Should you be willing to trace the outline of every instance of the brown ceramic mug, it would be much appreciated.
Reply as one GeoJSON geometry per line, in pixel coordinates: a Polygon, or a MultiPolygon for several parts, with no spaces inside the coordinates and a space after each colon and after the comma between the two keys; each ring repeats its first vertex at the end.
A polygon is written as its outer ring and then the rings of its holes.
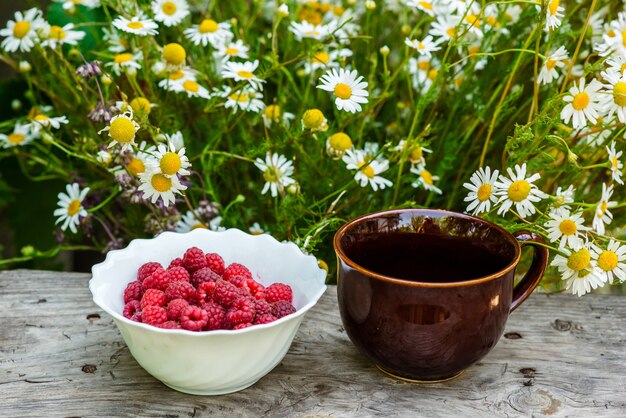
{"type": "Polygon", "coordinates": [[[352,342],[383,371],[396,377],[416,381],[440,381],[454,377],[486,355],[497,343],[503,332],[508,315],[528,297],[540,281],[546,267],[549,254],[540,237],[528,232],[518,232],[514,236],[495,224],[464,214],[439,210],[405,209],[374,213],[352,220],[339,229],[333,239],[338,261],[338,302],[343,325],[352,342]],[[520,260],[521,248],[527,245],[534,247],[533,260],[529,270],[518,284],[514,284],[515,269],[520,260]]]}

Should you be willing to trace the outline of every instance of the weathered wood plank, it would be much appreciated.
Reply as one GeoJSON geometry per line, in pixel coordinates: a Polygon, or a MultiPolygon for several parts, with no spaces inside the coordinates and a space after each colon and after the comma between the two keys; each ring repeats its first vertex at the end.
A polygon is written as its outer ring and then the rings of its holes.
{"type": "Polygon", "coordinates": [[[486,358],[455,380],[443,384],[418,385],[401,382],[386,377],[357,352],[342,329],[336,305],[336,290],[332,285],[321,301],[307,316],[283,362],[251,388],[238,393],[216,397],[200,397],[175,392],[151,377],[134,361],[110,318],[93,303],[87,285],[89,275],[83,274],[17,270],[0,273],[0,416],[187,416],[206,415],[229,416],[546,416],[626,416],[626,330],[622,322],[626,315],[626,305],[623,297],[590,295],[580,299],[569,295],[533,295],[510,319],[506,330],[508,334],[486,358]]]}

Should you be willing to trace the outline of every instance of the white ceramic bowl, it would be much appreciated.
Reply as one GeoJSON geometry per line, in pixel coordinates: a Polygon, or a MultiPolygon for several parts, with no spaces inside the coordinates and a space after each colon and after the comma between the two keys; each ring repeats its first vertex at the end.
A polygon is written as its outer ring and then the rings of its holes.
{"type": "Polygon", "coordinates": [[[201,395],[215,395],[235,392],[250,386],[272,370],[286,354],[306,312],[314,306],[326,289],[325,280],[326,272],[318,267],[317,260],[312,256],[304,255],[294,243],[282,243],[268,235],[251,235],[235,229],[219,232],[197,229],[188,233],[165,232],[153,239],[135,239],[125,249],[110,251],[104,262],[93,266],[89,285],[95,303],[112,316],[133,356],[146,371],[171,388],[186,393],[201,395]],[[280,281],[292,287],[296,312],[271,323],[238,330],[219,330],[199,333],[185,330],[166,330],[135,322],[123,317],[123,292],[127,284],[136,279],[137,270],[144,262],[155,261],[167,266],[172,259],[179,257],[192,245],[206,252],[216,252],[222,256],[226,265],[236,262],[246,265],[261,284],[266,285],[280,281]]]}

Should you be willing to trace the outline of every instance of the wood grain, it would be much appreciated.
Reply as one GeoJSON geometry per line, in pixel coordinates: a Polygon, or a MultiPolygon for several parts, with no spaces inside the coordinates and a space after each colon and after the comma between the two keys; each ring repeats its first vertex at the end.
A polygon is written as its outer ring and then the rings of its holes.
{"type": "Polygon", "coordinates": [[[334,416],[472,416],[577,416],[626,417],[626,331],[623,320],[626,316],[626,302],[623,297],[603,295],[572,296],[534,294],[509,319],[505,336],[486,358],[452,382],[428,385],[410,384],[385,377],[356,350],[343,330],[336,306],[336,288],[331,286],[320,302],[306,317],[286,357],[275,369],[250,388],[235,394],[213,397],[186,395],[168,388],[145,372],[132,358],[111,318],[93,303],[87,286],[88,274],[16,270],[0,272],[0,416],[167,416],[171,417],[216,416],[334,416]]]}

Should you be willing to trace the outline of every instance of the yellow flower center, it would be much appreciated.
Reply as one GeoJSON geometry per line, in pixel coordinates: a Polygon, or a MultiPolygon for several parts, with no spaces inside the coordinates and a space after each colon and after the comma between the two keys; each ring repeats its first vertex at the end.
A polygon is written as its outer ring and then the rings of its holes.
{"type": "Polygon", "coordinates": [[[591,257],[590,252],[585,248],[583,248],[578,251],[571,254],[568,258],[567,265],[571,270],[578,271],[582,270],[588,267],[590,263],[591,257]]]}
{"type": "Polygon", "coordinates": [[[200,229],[207,229],[209,228],[205,225],[201,223],[200,223],[193,225],[191,228],[191,230],[200,229]]]}
{"type": "Polygon", "coordinates": [[[273,183],[277,183],[279,180],[281,176],[281,172],[279,168],[275,167],[269,167],[264,171],[263,176],[266,182],[273,183]]]}
{"type": "Polygon", "coordinates": [[[229,47],[228,47],[225,52],[228,55],[234,55],[238,54],[239,50],[240,49],[229,47]]]}
{"type": "Polygon", "coordinates": [[[430,62],[428,61],[419,61],[417,65],[420,70],[424,71],[428,71],[430,68],[430,62]]]}
{"type": "Polygon", "coordinates": [[[617,170],[619,169],[618,164],[617,156],[613,156],[611,160],[612,166],[613,169],[617,170]]]}
{"type": "Polygon", "coordinates": [[[186,90],[193,93],[197,93],[199,90],[199,86],[196,82],[191,80],[187,80],[182,84],[184,89],[186,90]]]}
{"type": "Polygon", "coordinates": [[[200,23],[199,28],[199,32],[202,33],[211,33],[216,32],[219,28],[218,23],[215,21],[211,19],[205,19],[200,23]]]}
{"type": "Polygon", "coordinates": [[[344,133],[340,132],[332,135],[329,139],[329,143],[332,148],[337,151],[345,151],[351,148],[353,144],[350,137],[344,133]]]}
{"type": "Polygon", "coordinates": [[[530,192],[531,188],[530,184],[524,180],[517,180],[510,185],[507,192],[510,199],[515,202],[520,202],[527,198],[530,192]]]}
{"type": "Polygon", "coordinates": [[[234,93],[230,95],[229,94],[229,98],[234,101],[241,103],[245,103],[249,101],[249,95],[246,93],[234,93]]]}
{"type": "Polygon", "coordinates": [[[130,103],[130,105],[134,112],[141,115],[147,115],[149,114],[151,110],[151,106],[149,101],[145,98],[141,97],[135,97],[130,103]]]}
{"type": "Polygon", "coordinates": [[[49,38],[52,39],[61,40],[65,38],[66,34],[64,30],[59,26],[54,25],[50,27],[49,38]]]}
{"type": "Polygon", "coordinates": [[[617,105],[621,107],[625,107],[626,105],[626,82],[620,81],[615,84],[613,92],[614,100],[614,101],[617,105]]]}
{"type": "Polygon", "coordinates": [[[429,79],[434,81],[436,79],[438,72],[438,70],[436,69],[431,69],[428,73],[428,77],[429,79]]]}
{"type": "Polygon", "coordinates": [[[127,27],[131,29],[142,29],[144,26],[142,22],[136,21],[132,21],[127,24],[127,27]]]}
{"type": "Polygon", "coordinates": [[[550,59],[545,64],[547,69],[550,70],[554,69],[556,66],[558,62],[558,61],[550,59]]]}
{"type": "Polygon", "coordinates": [[[427,170],[423,170],[420,174],[421,177],[424,183],[428,185],[433,185],[433,177],[431,173],[427,170]]]}
{"type": "Polygon", "coordinates": [[[243,71],[238,71],[237,74],[240,77],[245,79],[249,79],[253,77],[254,76],[252,72],[241,70],[243,71]]]}
{"type": "Polygon", "coordinates": [[[479,25],[479,21],[478,17],[472,14],[468,14],[465,19],[467,23],[471,25],[471,26],[475,26],[478,27],[479,25]]]}
{"type": "Polygon", "coordinates": [[[302,120],[304,127],[310,129],[316,129],[320,127],[323,123],[325,118],[322,112],[318,109],[310,109],[305,111],[303,115],[302,120]]]}
{"type": "Polygon", "coordinates": [[[163,13],[164,13],[171,16],[172,15],[176,12],[177,8],[175,3],[168,1],[164,3],[163,2],[162,9],[163,13]]]}
{"type": "Polygon", "coordinates": [[[605,271],[611,271],[617,267],[619,261],[617,256],[615,252],[609,250],[605,250],[599,255],[598,260],[598,267],[605,271]]]}
{"type": "Polygon", "coordinates": [[[603,200],[600,204],[600,210],[597,214],[597,218],[602,218],[604,215],[606,213],[608,204],[607,201],[603,200]]]}
{"type": "Polygon", "coordinates": [[[164,175],[159,173],[153,175],[151,180],[151,184],[153,188],[157,191],[162,193],[170,190],[172,186],[172,180],[164,175]]]}
{"type": "Polygon", "coordinates": [[[168,152],[163,155],[160,161],[160,167],[163,174],[172,175],[176,174],[182,166],[182,161],[180,157],[177,153],[172,152],[168,152]]]}
{"type": "Polygon", "coordinates": [[[607,33],[608,36],[612,38],[616,36],[616,34],[614,30],[613,29],[609,29],[607,33]]]}
{"type": "Polygon", "coordinates": [[[12,144],[18,144],[24,141],[26,137],[25,135],[18,133],[13,132],[7,136],[7,141],[12,144]]]}
{"type": "Polygon", "coordinates": [[[16,22],[13,29],[13,36],[16,38],[21,39],[25,37],[28,33],[30,30],[30,22],[26,21],[19,21],[21,22],[16,22]]]}
{"type": "Polygon", "coordinates": [[[145,166],[142,160],[138,158],[133,158],[126,166],[129,171],[135,175],[145,172],[145,166]]]}
{"type": "Polygon", "coordinates": [[[184,48],[180,44],[176,43],[171,43],[166,45],[163,49],[163,58],[167,63],[178,66],[184,63],[186,56],[186,52],[184,48]]]}
{"type": "Polygon", "coordinates": [[[573,101],[572,100],[572,105],[575,110],[581,110],[585,109],[588,105],[590,101],[590,97],[587,93],[583,91],[575,95],[573,101]]]}
{"type": "Polygon", "coordinates": [[[316,62],[324,64],[328,63],[330,60],[328,53],[327,53],[323,51],[316,53],[312,59],[311,60],[312,62],[316,62]]]}
{"type": "Polygon", "coordinates": [[[556,15],[558,8],[560,5],[560,1],[558,0],[551,0],[548,6],[549,11],[551,16],[552,16],[556,15]]]}
{"type": "Polygon", "coordinates": [[[114,62],[118,64],[124,63],[132,60],[133,58],[133,56],[129,53],[124,53],[120,54],[117,54],[114,58],[114,62]]]}
{"type": "Polygon", "coordinates": [[[303,8],[300,12],[298,16],[300,20],[302,20],[306,21],[311,24],[315,25],[319,25],[323,22],[323,18],[321,13],[316,10],[312,10],[307,8],[303,8]]]}
{"type": "Polygon", "coordinates": [[[272,105],[267,106],[264,111],[264,113],[265,117],[269,119],[274,121],[278,121],[280,118],[281,113],[280,111],[280,107],[281,106],[272,104],[272,105]]]}
{"type": "Polygon", "coordinates": [[[451,38],[455,36],[456,32],[456,28],[455,27],[451,27],[447,29],[446,34],[451,38]]]}
{"type": "Polygon", "coordinates": [[[338,6],[333,6],[332,9],[333,14],[339,17],[343,16],[343,15],[345,12],[345,8],[337,5],[338,6]]]}
{"type": "Polygon", "coordinates": [[[559,225],[559,229],[562,234],[568,236],[574,235],[577,231],[577,226],[575,222],[569,219],[567,219],[562,221],[559,225]]]}
{"type": "Polygon", "coordinates": [[[125,117],[119,117],[111,122],[110,126],[109,135],[115,140],[121,143],[129,143],[134,139],[136,130],[134,124],[129,118],[125,117]]]}
{"type": "Polygon", "coordinates": [[[81,207],[81,201],[76,199],[71,201],[67,208],[67,213],[69,216],[73,216],[77,214],[80,211],[81,207]]]}
{"type": "Polygon", "coordinates": [[[417,46],[419,50],[421,50],[425,49],[425,44],[424,46],[423,42],[419,41],[421,42],[418,42],[418,46],[417,46]]]}
{"type": "Polygon", "coordinates": [[[369,178],[371,179],[375,177],[375,172],[373,168],[369,165],[365,166],[366,162],[359,162],[358,165],[357,165],[361,172],[369,178]]]}
{"type": "Polygon", "coordinates": [[[168,77],[171,80],[176,80],[180,79],[184,77],[184,73],[182,70],[178,70],[170,73],[168,77]]]}
{"type": "Polygon", "coordinates": [[[45,115],[41,114],[37,114],[33,119],[33,120],[43,122],[50,120],[48,119],[50,118],[45,115]]]}
{"type": "Polygon", "coordinates": [[[341,99],[346,100],[350,98],[352,94],[352,89],[346,84],[342,83],[339,83],[335,86],[334,91],[334,95],[341,99]]]}
{"type": "Polygon", "coordinates": [[[480,50],[480,46],[478,45],[473,45],[468,48],[468,52],[471,54],[475,54],[479,52],[480,50]]]}
{"type": "Polygon", "coordinates": [[[622,31],[622,43],[625,48],[626,48],[626,29],[622,31]]]}
{"type": "Polygon", "coordinates": [[[416,162],[421,160],[423,156],[423,152],[421,147],[419,146],[415,146],[411,151],[408,156],[408,160],[416,162]]]}
{"type": "Polygon", "coordinates": [[[492,192],[492,188],[491,184],[487,183],[485,183],[480,186],[477,191],[477,198],[482,202],[488,200],[491,196],[492,192]]]}
{"type": "Polygon", "coordinates": [[[428,10],[432,10],[433,8],[431,3],[423,1],[422,1],[418,3],[422,8],[428,10]]]}
{"type": "Polygon", "coordinates": [[[492,27],[499,26],[497,20],[495,16],[488,16],[486,19],[487,23],[492,27]]]}

